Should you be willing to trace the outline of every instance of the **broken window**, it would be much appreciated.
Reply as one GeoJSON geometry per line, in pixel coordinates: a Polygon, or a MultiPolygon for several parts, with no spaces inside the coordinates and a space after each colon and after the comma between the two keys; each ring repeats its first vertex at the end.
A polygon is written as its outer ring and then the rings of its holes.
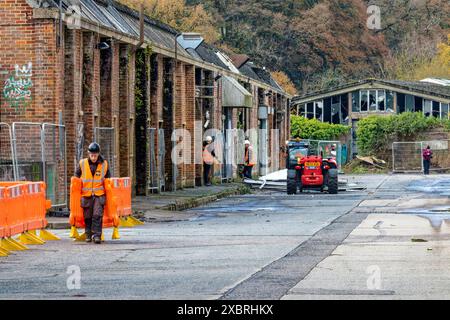
{"type": "Polygon", "coordinates": [[[308,103],[307,102],[306,113],[306,118],[309,119],[313,119],[314,117],[314,103],[312,102],[308,103]]]}
{"type": "Polygon", "coordinates": [[[359,91],[356,91],[352,92],[352,112],[360,112],[360,93],[359,91]]]}
{"type": "Polygon", "coordinates": [[[423,99],[419,97],[414,97],[415,103],[415,112],[423,112],[423,99]]]}
{"type": "Polygon", "coordinates": [[[326,122],[331,123],[331,98],[326,98],[322,101],[324,102],[323,117],[323,121],[326,122]]]}
{"type": "Polygon", "coordinates": [[[441,119],[446,119],[446,120],[448,119],[449,107],[450,105],[447,103],[441,103],[441,119]]]}
{"type": "Polygon", "coordinates": [[[315,118],[321,121],[323,121],[323,101],[316,101],[315,103],[314,101],[315,111],[315,118]]]}
{"type": "Polygon", "coordinates": [[[340,96],[333,96],[332,99],[331,111],[332,117],[332,123],[335,124],[340,124],[340,111],[341,105],[340,96]]]}
{"type": "Polygon", "coordinates": [[[364,90],[365,91],[361,91],[361,112],[365,112],[368,111],[368,92],[364,90]]]}
{"type": "Polygon", "coordinates": [[[441,119],[448,119],[449,117],[449,104],[441,103],[441,119]]]}
{"type": "Polygon", "coordinates": [[[401,113],[405,112],[405,95],[400,93],[397,93],[397,113],[401,113]]]}
{"type": "Polygon", "coordinates": [[[424,100],[423,107],[423,114],[427,117],[431,116],[432,114],[432,101],[428,100],[424,100]]]}
{"type": "Polygon", "coordinates": [[[378,90],[377,93],[377,100],[378,110],[383,111],[385,110],[385,91],[383,90],[378,90]]]}
{"type": "Polygon", "coordinates": [[[298,104],[297,114],[298,116],[305,117],[306,115],[306,104],[300,104],[299,106],[298,104]]]}
{"type": "Polygon", "coordinates": [[[433,117],[440,117],[440,103],[435,101],[433,101],[432,104],[432,109],[433,107],[432,113],[433,117]]]}
{"type": "Polygon", "coordinates": [[[391,91],[386,91],[386,111],[391,112],[395,111],[394,110],[394,93],[391,91]]]}
{"type": "Polygon", "coordinates": [[[369,93],[369,111],[377,111],[376,91],[377,90],[370,90],[369,93]]]}
{"type": "Polygon", "coordinates": [[[406,112],[413,112],[415,111],[414,104],[414,96],[410,95],[405,95],[405,108],[406,112]]]}

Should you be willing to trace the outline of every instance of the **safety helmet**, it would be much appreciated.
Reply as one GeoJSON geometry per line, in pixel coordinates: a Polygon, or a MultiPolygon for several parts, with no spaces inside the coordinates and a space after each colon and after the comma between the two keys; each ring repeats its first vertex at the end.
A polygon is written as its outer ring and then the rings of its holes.
{"type": "Polygon", "coordinates": [[[91,153],[100,153],[100,147],[98,143],[94,142],[89,145],[88,150],[91,153]]]}
{"type": "Polygon", "coordinates": [[[213,140],[211,136],[207,136],[205,140],[207,142],[212,142],[213,140]]]}
{"type": "Polygon", "coordinates": [[[245,140],[244,144],[247,145],[247,144],[250,145],[251,144],[249,140],[245,140]]]}

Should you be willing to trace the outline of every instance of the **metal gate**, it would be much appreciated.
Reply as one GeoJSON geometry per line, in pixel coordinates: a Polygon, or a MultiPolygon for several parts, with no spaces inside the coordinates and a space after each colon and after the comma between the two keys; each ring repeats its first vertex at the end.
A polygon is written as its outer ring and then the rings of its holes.
{"type": "Polygon", "coordinates": [[[12,136],[13,146],[12,150],[16,175],[16,180],[29,181],[45,181],[47,188],[46,193],[48,199],[52,200],[52,207],[63,207],[67,206],[67,178],[66,145],[66,139],[65,126],[46,123],[17,122],[12,124],[12,136]]]}
{"type": "Polygon", "coordinates": [[[0,181],[12,181],[17,180],[17,174],[16,170],[14,154],[13,149],[13,141],[11,128],[8,124],[4,123],[0,123],[0,181]]]}
{"type": "Polygon", "coordinates": [[[109,167],[111,176],[115,176],[116,149],[115,138],[115,129],[112,127],[94,127],[94,141],[100,145],[101,149],[101,154],[108,162],[109,167]]]}

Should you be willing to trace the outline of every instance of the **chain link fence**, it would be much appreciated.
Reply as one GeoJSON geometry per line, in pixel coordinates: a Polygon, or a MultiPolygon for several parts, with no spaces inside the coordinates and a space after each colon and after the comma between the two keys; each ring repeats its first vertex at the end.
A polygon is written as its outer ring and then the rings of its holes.
{"type": "Polygon", "coordinates": [[[115,176],[116,151],[115,136],[115,129],[112,127],[94,127],[94,141],[100,145],[101,151],[101,155],[107,160],[109,167],[111,178],[115,176]]]}
{"type": "Polygon", "coordinates": [[[424,172],[422,152],[429,145],[433,153],[433,157],[431,160],[431,164],[430,171],[445,171],[450,170],[450,151],[449,147],[450,145],[449,140],[433,140],[431,141],[399,142],[394,142],[392,145],[392,166],[394,173],[407,173],[424,172]]]}

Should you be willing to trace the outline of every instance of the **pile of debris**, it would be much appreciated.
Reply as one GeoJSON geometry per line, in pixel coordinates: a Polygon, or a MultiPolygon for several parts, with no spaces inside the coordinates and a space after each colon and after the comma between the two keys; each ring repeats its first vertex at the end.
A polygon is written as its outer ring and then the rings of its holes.
{"type": "Polygon", "coordinates": [[[356,158],[351,161],[344,166],[344,172],[349,174],[356,173],[356,174],[361,173],[381,173],[385,172],[389,170],[387,162],[374,156],[356,156],[356,158]]]}
{"type": "MultiPolygon", "coordinates": [[[[269,174],[265,176],[260,177],[259,180],[248,179],[248,178],[244,179],[244,182],[254,188],[265,189],[286,190],[287,178],[287,169],[277,171],[269,174]]],[[[338,181],[339,187],[339,191],[361,190],[365,190],[365,187],[354,183],[350,183],[345,179],[340,176],[338,181]]]]}

